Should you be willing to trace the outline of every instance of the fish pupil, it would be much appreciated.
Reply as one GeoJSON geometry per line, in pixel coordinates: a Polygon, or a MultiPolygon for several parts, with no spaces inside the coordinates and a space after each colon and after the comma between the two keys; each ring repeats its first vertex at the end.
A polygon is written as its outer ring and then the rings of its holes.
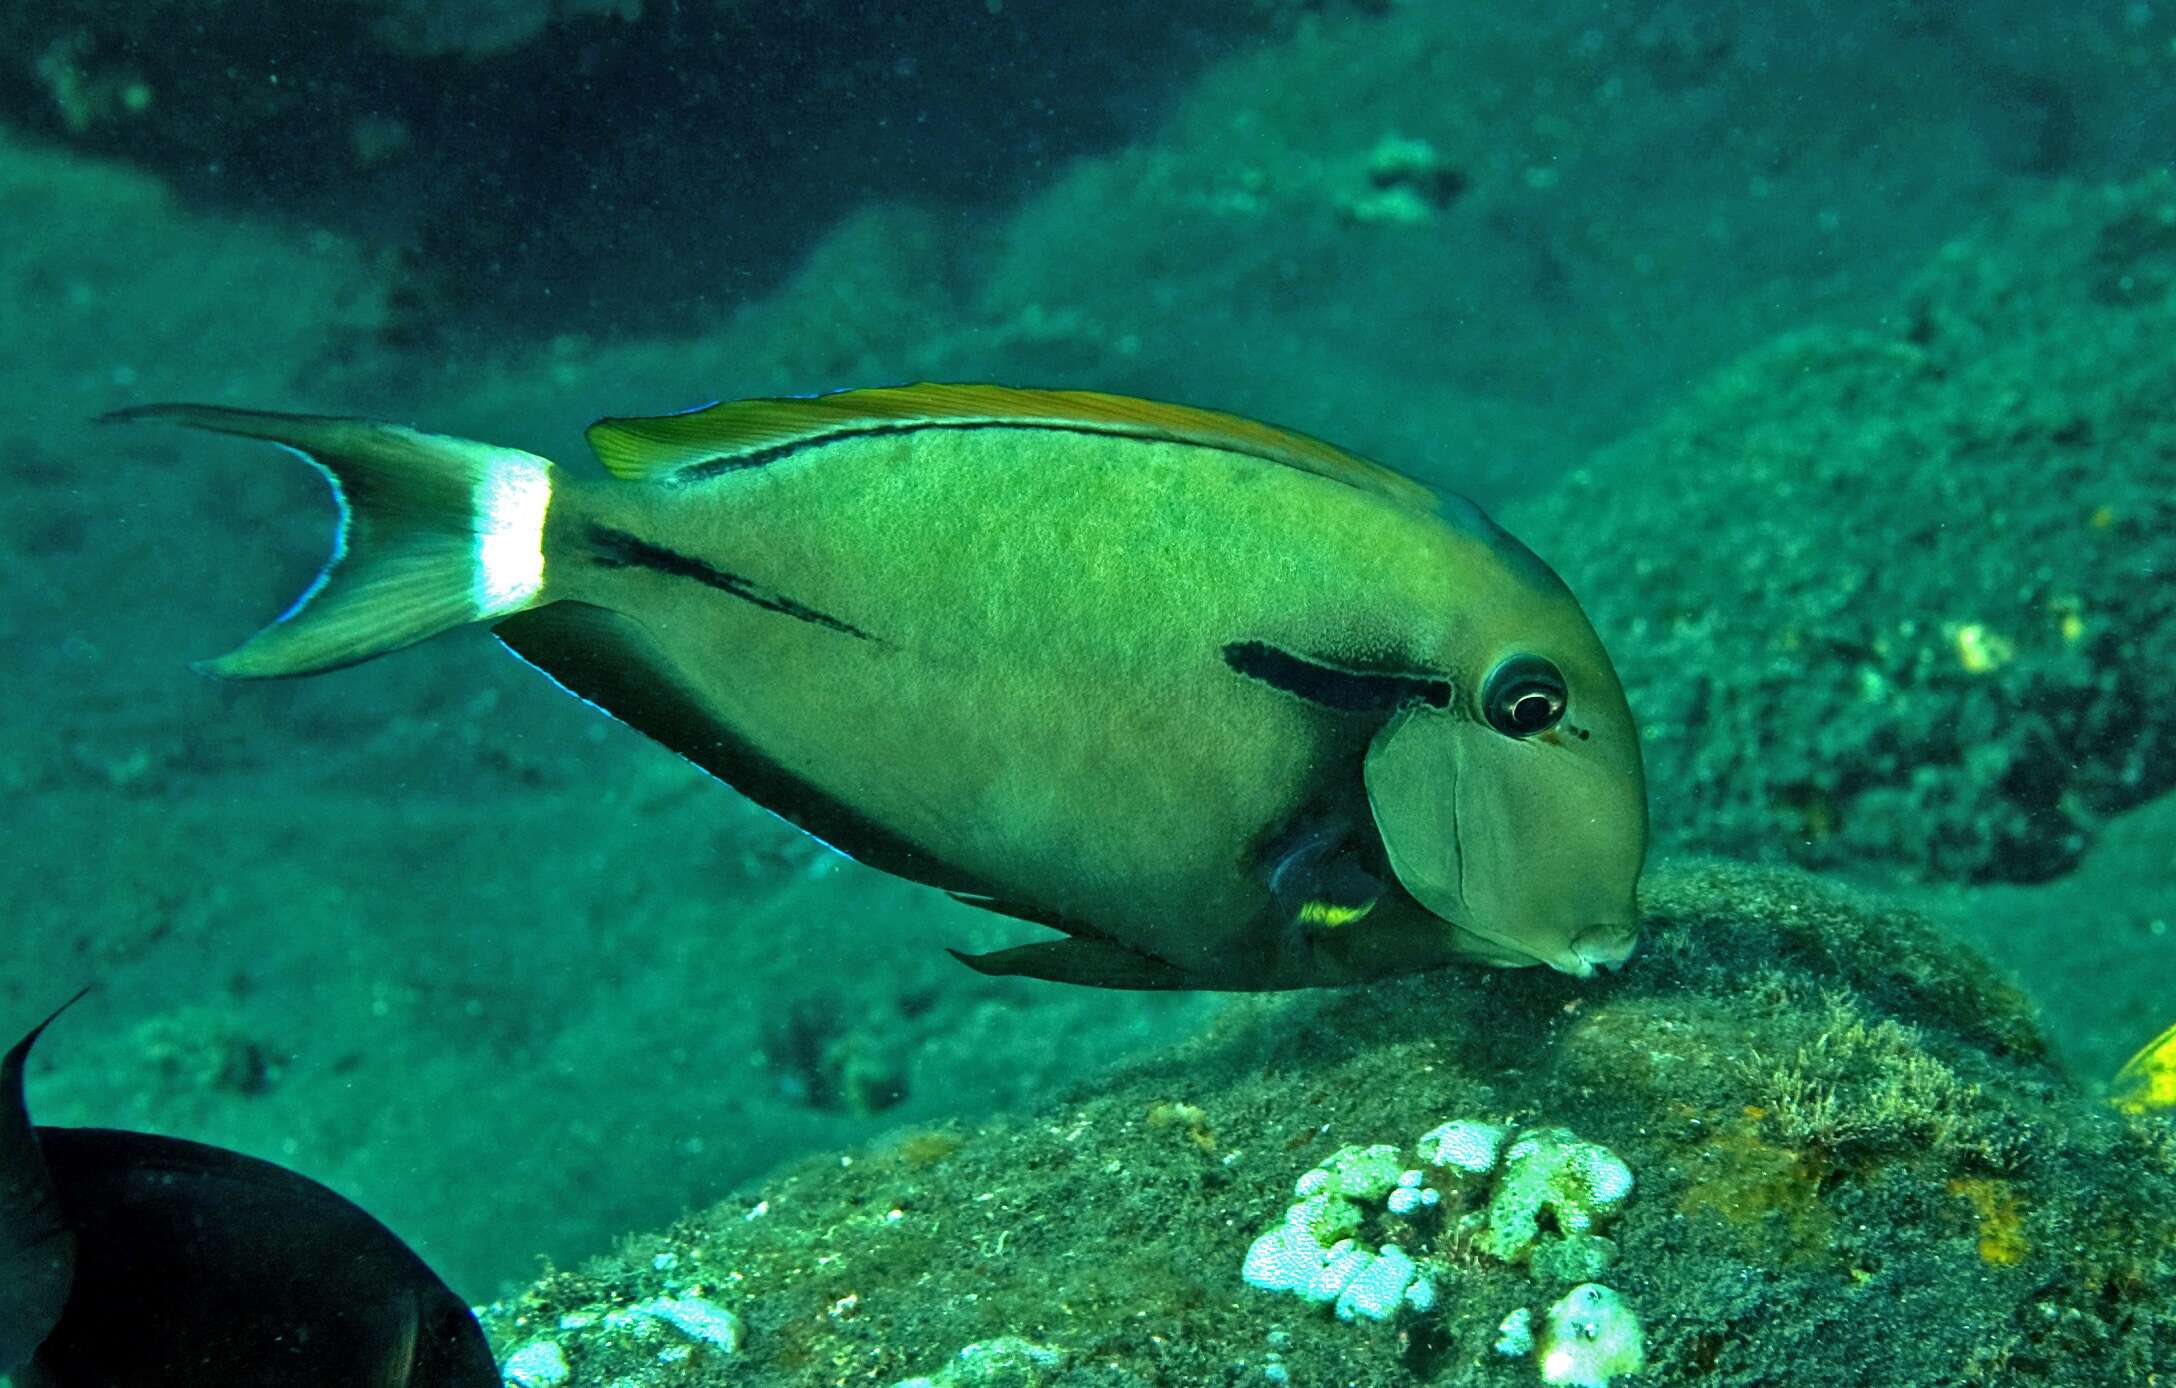
{"type": "Polygon", "coordinates": [[[1515,728],[1522,732],[1538,732],[1554,720],[1554,703],[1543,691],[1533,690],[1519,695],[1512,707],[1510,720],[1515,728]]]}
{"type": "Polygon", "coordinates": [[[1490,723],[1501,733],[1516,738],[1531,737],[1556,725],[1566,709],[1566,691],[1560,672],[1547,661],[1531,656],[1515,656],[1501,663],[1488,678],[1484,703],[1490,723]]]}

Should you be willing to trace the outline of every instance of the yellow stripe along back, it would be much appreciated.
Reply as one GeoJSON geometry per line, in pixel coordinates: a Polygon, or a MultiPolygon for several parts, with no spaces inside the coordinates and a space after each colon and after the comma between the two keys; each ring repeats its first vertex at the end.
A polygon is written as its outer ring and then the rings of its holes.
{"type": "Polygon", "coordinates": [[[1387,468],[1312,437],[1222,412],[1087,391],[925,383],[906,386],[853,390],[806,398],[762,398],[722,403],[686,413],[644,418],[608,418],[591,425],[586,437],[603,466],[620,480],[661,480],[691,467],[747,465],[767,453],[848,435],[898,429],[991,426],[1067,429],[1190,444],[1256,457],[1336,480],[1424,512],[1436,510],[1437,498],[1427,487],[1387,468]]]}

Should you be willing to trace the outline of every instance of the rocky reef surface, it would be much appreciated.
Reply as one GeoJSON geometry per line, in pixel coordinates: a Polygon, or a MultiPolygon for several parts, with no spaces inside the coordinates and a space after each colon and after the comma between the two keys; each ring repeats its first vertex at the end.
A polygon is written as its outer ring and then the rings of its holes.
{"type": "Polygon", "coordinates": [[[2135,1384],[2176,1368],[2176,1143],[2166,1125],[2123,1117],[2052,1070],[2022,997],[1916,916],[1792,872],[1713,864],[1672,869],[1649,883],[1646,947],[1621,974],[1584,983],[1546,973],[1455,970],[1342,993],[1265,998],[1228,1011],[1212,1032],[1021,1120],[909,1132],[876,1146],[803,1162],[586,1268],[554,1272],[485,1315],[519,1382],[614,1385],[921,1383],[1039,1385],[1604,1382],[1643,1361],[1638,1385],[2135,1384]],[[1294,1200],[1319,1209],[1349,1197],[1365,1243],[1411,1288],[1417,1268],[1429,1292],[1312,1299],[1261,1289],[1263,1231],[1293,1227],[1294,1200]],[[1490,1124],[1533,1129],[1537,1140],[1507,1147],[1491,1194],[1458,1186],[1498,1160],[1474,1134],[1490,1124]],[[1615,1358],[1573,1361],[1551,1353],[1617,1335],[1615,1358]]]}
{"type": "Polygon", "coordinates": [[[2073,868],[2103,821],[2176,786],[2176,709],[2161,695],[2176,652],[2176,407],[2167,385],[2167,345],[2176,332],[2176,183],[2159,176],[2117,187],[2065,187],[1946,246],[1873,325],[1787,333],[1710,376],[1681,403],[1506,519],[1564,571],[1604,634],[1641,716],[1665,843],[1702,850],[1952,879],[2042,880],[2073,868]]]}
{"type": "MultiPolygon", "coordinates": [[[[0,1004],[33,1016],[93,978],[80,1053],[31,1077],[52,1121],[143,1125],[254,1151],[327,1180],[385,1217],[474,1298],[752,1178],[787,1153],[852,1148],[880,1128],[1040,1102],[1113,1056],[1187,1031],[1213,1003],[992,985],[941,955],[1017,941],[1011,926],[834,864],[475,642],[458,637],[324,680],[238,690],[187,672],[293,598],[323,557],[329,516],[320,482],[263,449],[90,427],[104,409],[171,397],[378,415],[581,459],[589,419],[928,375],[1121,389],[1238,409],[1322,434],[1491,503],[1529,496],[1746,345],[1826,317],[1861,332],[1799,334],[1724,373],[1710,435],[1677,445],[1726,480],[1665,468],[1656,433],[1614,451],[1632,464],[1505,516],[1571,576],[1605,625],[1656,736],[1657,824],[1672,845],[1936,874],[2046,873],[2093,837],[2091,874],[1956,899],[1955,919],[2049,996],[2048,1024],[2092,1076],[2165,1024],[2166,834],[2099,832],[2101,818],[2160,774],[2161,706],[2126,704],[2150,660],[2151,588],[2087,574],[2072,644],[2026,539],[2062,558],[2128,563],[2130,511],[2065,513],[2032,474],[1945,444],[1946,429],[2067,468],[2102,447],[2121,476],[2143,476],[2129,428],[2158,429],[2146,345],[2166,327],[2155,193],[2071,187],[2160,160],[2173,15],[2147,6],[1620,3],[1489,8],[1367,4],[873,6],[382,0],[334,3],[29,0],[0,8],[2,242],[0,573],[19,697],[0,707],[0,782],[14,815],[0,1004]],[[1688,534],[1735,563],[1771,521],[1727,430],[1786,460],[1769,409],[1829,420],[1853,398],[1787,369],[1839,371],[1937,449],[1865,447],[1836,489],[1856,497],[1927,456],[2024,491],[2001,547],[1891,546],[1868,604],[1917,594],[1926,667],[1861,656],[1804,554],[1709,581],[1688,534]],[[1894,287],[1989,209],[2036,200],[1940,263],[1924,342],[1894,287]],[[1687,604],[1817,639],[1780,653],[1671,625],[1687,604]],[[1892,682],[1896,697],[1862,704],[1834,663],[1858,660],[1892,682]],[[1885,760],[1889,743],[1938,752],[1926,790],[1885,760]],[[2004,377],[2029,426],[1992,434],[2004,377]],[[1683,563],[1690,596],[1636,568],[1683,563]],[[1899,384],[1880,365],[1896,349],[1922,362],[1899,384]],[[2061,444],[2066,412],[2105,432],[2061,444]]],[[[1295,1152],[1239,1233],[1258,1235],[1320,1151],[1295,1152]]],[[[1849,515],[1820,522],[1852,563],[1867,563],[1849,515]]],[[[1613,1146],[1573,1113],[1531,1116],[1613,1146]]],[[[1412,1143],[1405,1119],[1351,1143],[1412,1143]]]]}

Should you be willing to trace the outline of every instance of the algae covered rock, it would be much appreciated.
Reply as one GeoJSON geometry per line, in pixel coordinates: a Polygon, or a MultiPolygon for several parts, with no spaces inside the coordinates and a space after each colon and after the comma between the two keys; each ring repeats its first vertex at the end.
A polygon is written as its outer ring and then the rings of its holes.
{"type": "MultiPolygon", "coordinates": [[[[1018,1340],[1049,1351],[1053,1386],[1202,1383],[1497,1384],[1539,1381],[1556,1352],[1614,1337],[1608,1359],[1557,1361],[1558,1381],[1702,1385],[1920,1383],[2130,1384],[2175,1369],[2176,1146],[2165,1129],[2115,1112],[2052,1070],[2022,998],[1919,919],[1786,871],[1714,866],[1660,873],[1649,887],[1648,944],[1621,974],[1602,979],[1456,970],[1357,990],[1240,1000],[1200,1039],[1025,1120],[807,1162],[585,1270],[555,1272],[485,1317],[508,1350],[550,1332],[578,1385],[890,1383],[943,1376],[960,1346],[1018,1340]],[[1604,1279],[1494,1255],[1456,1221],[1503,1176],[1433,1165],[1421,1174],[1446,1207],[1389,1213],[1396,1191],[1417,1189],[1379,1147],[1429,1134],[1455,1154],[1445,1114],[1503,1127],[1499,1157],[1552,1128],[1614,1155],[1638,1183],[1606,1228],[1618,1251],[1604,1279]],[[1246,1288],[1238,1273],[1252,1241],[1294,1203],[1332,1194],[1359,1209],[1368,1246],[1429,1266],[1434,1297],[1377,1323],[1246,1288]],[[612,1311],[662,1298],[699,1297],[731,1310],[747,1332],[731,1363],[686,1362],[666,1378],[648,1348],[605,1330],[612,1311]],[[1494,1348],[1526,1325],[1534,1358],[1509,1365],[1494,1348]],[[1204,1117],[1184,1126],[1152,1118],[1182,1105],[1204,1117]]],[[[1545,1201],[1534,1210],[1538,1233],[1571,1242],[1545,1201]]]]}
{"type": "Polygon", "coordinates": [[[1933,878],[2041,880],[2071,867],[2101,822],[2176,785],[2176,707],[2159,694],[2176,659],[2176,418],[2164,346],[2176,332],[2176,182],[2160,176],[2118,189],[2065,189],[1946,249],[1875,330],[1817,329],[1782,337],[1712,376],[1681,405],[1506,521],[1561,566],[1609,645],[1644,728],[1651,785],[1673,808],[1657,829],[1681,846],[1818,865],[1880,863],[1933,878]]]}

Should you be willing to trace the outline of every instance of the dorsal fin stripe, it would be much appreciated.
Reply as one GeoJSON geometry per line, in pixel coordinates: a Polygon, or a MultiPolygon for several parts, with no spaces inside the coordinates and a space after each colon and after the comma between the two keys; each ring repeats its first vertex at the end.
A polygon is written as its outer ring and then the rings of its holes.
{"type": "Polygon", "coordinates": [[[607,470],[623,480],[698,480],[721,472],[769,463],[803,447],[853,436],[934,428],[1041,428],[1184,443],[1260,458],[1339,481],[1419,509],[1433,510],[1435,494],[1402,475],[1309,436],[1221,412],[1086,391],[1052,391],[981,385],[921,385],[847,391],[821,397],[741,400],[674,416],[603,419],[589,428],[588,441],[607,470]]]}

